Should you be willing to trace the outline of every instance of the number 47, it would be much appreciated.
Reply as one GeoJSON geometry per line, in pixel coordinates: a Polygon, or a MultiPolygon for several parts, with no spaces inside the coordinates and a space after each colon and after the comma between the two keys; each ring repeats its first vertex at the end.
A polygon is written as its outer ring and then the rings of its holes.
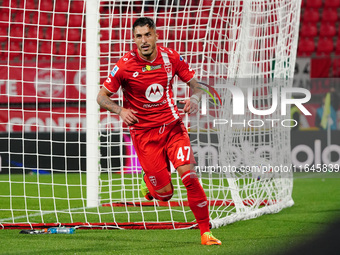
{"type": "Polygon", "coordinates": [[[184,161],[184,158],[183,149],[184,148],[185,151],[187,151],[186,160],[189,160],[190,156],[190,151],[191,147],[189,146],[184,146],[183,148],[181,147],[178,149],[177,158],[177,159],[181,159],[179,160],[184,161]]]}

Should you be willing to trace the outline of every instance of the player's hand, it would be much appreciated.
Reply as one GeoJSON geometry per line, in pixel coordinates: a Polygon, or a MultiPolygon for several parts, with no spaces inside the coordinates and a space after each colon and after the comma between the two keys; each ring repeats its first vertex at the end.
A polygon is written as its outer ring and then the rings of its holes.
{"type": "Polygon", "coordinates": [[[127,109],[122,107],[120,112],[119,115],[122,119],[124,123],[128,126],[132,125],[139,122],[137,117],[133,114],[135,114],[138,112],[130,109],[127,109]]]}
{"type": "Polygon", "coordinates": [[[187,99],[183,101],[180,101],[180,103],[185,104],[184,108],[183,109],[185,113],[194,114],[198,112],[198,104],[197,100],[193,99],[187,99]]]}

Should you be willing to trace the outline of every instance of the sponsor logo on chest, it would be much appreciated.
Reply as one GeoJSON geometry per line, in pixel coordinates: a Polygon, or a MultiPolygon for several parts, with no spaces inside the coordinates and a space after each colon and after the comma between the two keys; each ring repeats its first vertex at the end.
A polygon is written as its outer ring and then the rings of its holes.
{"type": "Polygon", "coordinates": [[[142,68],[142,70],[143,72],[156,70],[161,68],[161,65],[152,66],[148,65],[146,65],[146,66],[142,68]]]}
{"type": "Polygon", "coordinates": [[[163,96],[164,92],[164,89],[162,85],[155,83],[156,84],[151,84],[146,90],[145,95],[148,100],[152,102],[156,102],[160,100],[163,96]]]}

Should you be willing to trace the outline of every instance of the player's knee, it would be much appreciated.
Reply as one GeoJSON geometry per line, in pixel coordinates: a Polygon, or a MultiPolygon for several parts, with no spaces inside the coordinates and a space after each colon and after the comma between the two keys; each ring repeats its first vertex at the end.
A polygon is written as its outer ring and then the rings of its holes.
{"type": "Polygon", "coordinates": [[[157,191],[157,198],[161,201],[166,202],[168,201],[172,198],[173,194],[173,190],[170,191],[162,193],[158,193],[157,191]]]}

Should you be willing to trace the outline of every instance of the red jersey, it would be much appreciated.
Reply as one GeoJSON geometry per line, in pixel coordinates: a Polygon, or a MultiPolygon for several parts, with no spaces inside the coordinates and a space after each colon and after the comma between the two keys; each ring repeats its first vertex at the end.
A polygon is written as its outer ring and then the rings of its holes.
{"type": "Polygon", "coordinates": [[[136,49],[125,54],[117,63],[112,70],[109,76],[106,80],[103,85],[107,90],[113,93],[117,92],[121,85],[124,96],[124,107],[130,109],[137,111],[135,115],[140,122],[135,124],[130,128],[150,128],[159,126],[170,123],[175,120],[180,118],[177,107],[174,102],[173,95],[173,89],[172,85],[174,76],[177,75],[183,82],[187,83],[193,78],[195,73],[176,51],[163,47],[157,46],[157,57],[152,61],[148,61],[140,57],[136,49]]]}

